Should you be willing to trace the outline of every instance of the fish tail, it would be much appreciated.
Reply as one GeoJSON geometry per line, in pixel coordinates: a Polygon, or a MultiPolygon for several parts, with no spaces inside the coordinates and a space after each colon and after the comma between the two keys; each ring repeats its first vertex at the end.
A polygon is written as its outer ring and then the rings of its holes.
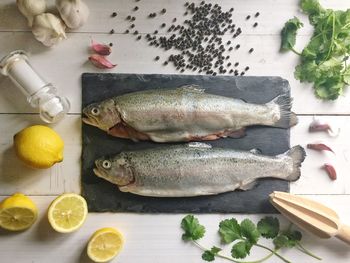
{"type": "Polygon", "coordinates": [[[289,181],[294,181],[298,180],[301,175],[300,167],[306,156],[306,153],[303,147],[299,145],[292,147],[290,150],[283,154],[285,156],[292,158],[293,162],[293,169],[289,176],[285,179],[289,181]]]}
{"type": "Polygon", "coordinates": [[[278,96],[268,103],[268,105],[274,105],[272,106],[278,105],[278,108],[280,113],[280,117],[278,121],[274,123],[274,127],[284,128],[288,128],[293,126],[297,124],[298,123],[298,119],[295,113],[291,111],[292,103],[293,99],[288,95],[284,94],[278,96]]]}

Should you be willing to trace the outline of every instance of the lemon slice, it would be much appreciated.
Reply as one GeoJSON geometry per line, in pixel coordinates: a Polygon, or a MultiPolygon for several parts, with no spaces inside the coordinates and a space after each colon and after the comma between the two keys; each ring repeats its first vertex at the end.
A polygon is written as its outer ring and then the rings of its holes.
{"type": "Polygon", "coordinates": [[[24,230],[28,228],[33,225],[37,218],[38,214],[38,210],[36,206],[30,198],[22,194],[17,193],[3,200],[0,204],[0,227],[12,231],[19,231],[24,230]]]}
{"type": "Polygon", "coordinates": [[[68,194],[63,194],[56,198],[51,204],[48,211],[48,219],[50,223],[54,230],[61,233],[69,233],[74,231],[80,228],[85,221],[88,213],[87,204],[84,198],[78,194],[70,193],[66,193],[68,194]]]}
{"type": "Polygon", "coordinates": [[[120,232],[113,228],[103,228],[96,231],[92,236],[89,241],[87,248],[87,253],[90,259],[96,262],[107,262],[114,258],[118,254],[122,248],[124,243],[124,238],[120,232]]]}

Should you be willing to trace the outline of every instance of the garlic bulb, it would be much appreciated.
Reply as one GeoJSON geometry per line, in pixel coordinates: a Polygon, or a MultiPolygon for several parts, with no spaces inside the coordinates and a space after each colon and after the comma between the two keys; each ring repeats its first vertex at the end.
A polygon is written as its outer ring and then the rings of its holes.
{"type": "Polygon", "coordinates": [[[56,44],[62,40],[66,38],[65,29],[66,26],[62,20],[56,16],[50,13],[45,13],[35,16],[33,21],[32,32],[37,40],[41,42],[46,46],[50,47],[56,44]]]}
{"type": "Polygon", "coordinates": [[[17,0],[17,6],[20,12],[27,18],[29,27],[32,27],[33,20],[35,16],[44,13],[46,10],[46,4],[45,0],[17,0]]]}
{"type": "Polygon", "coordinates": [[[56,0],[56,6],[60,14],[66,25],[70,28],[75,29],[80,27],[86,22],[89,15],[89,9],[87,5],[81,0],[56,0]]]}

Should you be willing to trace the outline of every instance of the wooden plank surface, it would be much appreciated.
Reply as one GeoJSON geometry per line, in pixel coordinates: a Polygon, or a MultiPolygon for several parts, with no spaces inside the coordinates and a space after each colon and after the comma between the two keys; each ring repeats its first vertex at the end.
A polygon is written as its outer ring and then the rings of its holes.
{"type": "MultiPolygon", "coordinates": [[[[32,63],[45,78],[54,83],[61,92],[69,98],[72,104],[71,113],[63,122],[53,126],[62,136],[65,141],[65,161],[48,170],[34,171],[20,164],[14,154],[12,147],[12,138],[15,133],[28,125],[41,123],[37,115],[28,113],[34,113],[20,93],[7,78],[0,76],[0,200],[6,196],[18,191],[32,195],[40,210],[41,219],[29,230],[23,233],[11,234],[0,231],[0,262],[63,262],[88,262],[84,252],[84,247],[90,234],[98,228],[106,226],[115,226],[125,234],[127,243],[119,258],[112,262],[201,262],[200,253],[195,247],[183,243],[180,238],[179,222],[184,215],[169,215],[103,214],[89,214],[88,220],[81,230],[70,235],[61,235],[53,232],[48,225],[44,215],[49,204],[55,196],[63,192],[80,192],[81,121],[80,117],[81,97],[80,74],[84,72],[107,72],[93,67],[87,61],[90,52],[88,47],[91,38],[101,42],[114,43],[113,52],[109,58],[119,66],[108,72],[131,73],[149,73],[172,74],[177,72],[171,67],[164,67],[152,59],[159,54],[161,61],[171,54],[147,46],[145,41],[134,41],[134,35],[122,34],[128,25],[125,19],[137,2],[129,0],[112,1],[108,0],[85,0],[91,9],[91,15],[87,24],[80,29],[68,34],[68,39],[54,48],[46,48],[35,40],[26,25],[26,20],[18,13],[14,0],[1,0],[0,5],[0,56],[15,49],[25,49],[30,53],[32,63]],[[109,17],[113,11],[119,12],[117,18],[109,17]],[[107,34],[112,28],[117,32],[113,35],[107,34]]],[[[284,22],[296,14],[306,25],[300,32],[296,48],[301,49],[308,40],[312,32],[305,16],[299,12],[298,0],[216,0],[211,3],[220,3],[224,8],[235,7],[236,20],[241,21],[243,33],[238,40],[243,47],[255,47],[254,55],[246,56],[245,49],[241,49],[232,56],[232,62],[239,61],[250,66],[249,75],[278,75],[289,80],[295,100],[293,110],[299,114],[306,115],[323,114],[327,120],[334,122],[343,128],[339,138],[332,138],[325,134],[308,134],[307,129],[312,116],[301,116],[299,125],[292,129],[291,144],[305,144],[318,140],[324,140],[335,149],[336,155],[307,151],[308,156],[303,165],[301,179],[291,185],[291,192],[299,194],[305,194],[334,208],[339,214],[344,222],[350,222],[350,218],[347,207],[350,201],[350,185],[348,171],[350,156],[350,143],[347,136],[350,132],[350,102],[349,91],[335,103],[318,101],[313,95],[310,85],[301,84],[293,78],[293,70],[299,59],[293,54],[282,54],[278,52],[280,41],[279,33],[284,22]],[[318,168],[325,162],[335,163],[338,173],[338,180],[332,183],[325,173],[318,168]],[[241,20],[248,14],[253,14],[260,11],[259,26],[254,29],[249,23],[241,20]]],[[[174,17],[182,22],[184,10],[178,1],[164,0],[143,0],[137,3],[140,8],[135,25],[143,35],[153,32],[161,23],[169,21],[174,17]],[[148,13],[163,9],[167,8],[167,16],[158,16],[155,21],[144,18],[148,13]]],[[[348,248],[337,240],[320,240],[305,234],[307,248],[324,258],[323,262],[348,262],[350,257],[348,248]]],[[[217,222],[227,216],[218,215],[201,215],[200,220],[207,226],[208,236],[202,243],[208,246],[218,242],[217,232],[217,222]]],[[[337,9],[345,9],[350,7],[350,0],[321,0],[324,6],[337,9]]],[[[289,251],[283,254],[294,262],[309,263],[313,260],[295,251],[289,251]]],[[[262,251],[256,250],[252,259],[265,255],[262,251]]],[[[250,215],[253,220],[258,221],[261,215],[250,215]]],[[[48,4],[52,10],[54,0],[48,0],[48,4]]],[[[233,215],[239,219],[243,219],[245,215],[233,215]]],[[[282,262],[275,258],[267,262],[282,262]]],[[[233,39],[228,34],[223,40],[233,39]]]]}
{"type": "MultiPolygon", "coordinates": [[[[87,241],[92,233],[99,228],[108,226],[117,228],[124,234],[126,241],[124,249],[114,262],[141,263],[177,263],[181,262],[192,263],[201,263],[201,251],[193,245],[184,243],[181,238],[180,222],[184,215],[168,215],[164,214],[156,215],[141,215],[122,213],[111,213],[89,214],[86,222],[79,231],[71,234],[60,234],[53,231],[49,225],[46,216],[46,209],[54,197],[34,196],[33,199],[37,204],[40,210],[40,217],[38,221],[32,228],[25,232],[11,234],[0,231],[0,253],[2,262],[26,263],[30,262],[41,263],[53,262],[72,263],[93,263],[87,259],[85,249],[87,241]]],[[[336,259],[337,263],[349,263],[350,251],[346,245],[336,239],[322,240],[314,237],[309,234],[304,234],[304,245],[317,255],[323,258],[323,262],[332,262],[336,259]]],[[[221,245],[217,231],[219,222],[224,219],[234,217],[241,222],[247,215],[225,215],[218,214],[214,215],[198,215],[200,222],[206,226],[206,236],[201,242],[204,246],[221,245]]],[[[310,197],[334,208],[345,222],[350,222],[350,214],[343,208],[348,206],[350,199],[349,195],[332,196],[310,196],[310,197]]],[[[281,254],[293,262],[302,263],[319,262],[295,250],[283,250],[281,254]]],[[[255,247],[249,260],[257,259],[266,256],[266,252],[255,247]]],[[[255,223],[264,215],[249,215],[255,223]]],[[[281,263],[278,258],[273,257],[268,263],[281,263]]],[[[284,228],[288,222],[283,218],[279,216],[284,228]]],[[[225,252],[229,255],[229,246],[227,246],[225,252]]],[[[228,262],[219,259],[214,262],[228,262]]],[[[265,245],[272,246],[268,240],[265,245]]]]}

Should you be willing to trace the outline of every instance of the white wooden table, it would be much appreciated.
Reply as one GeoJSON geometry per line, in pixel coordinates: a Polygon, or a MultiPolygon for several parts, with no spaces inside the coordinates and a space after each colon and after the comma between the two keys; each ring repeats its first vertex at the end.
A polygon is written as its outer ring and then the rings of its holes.
{"type": "MultiPolygon", "coordinates": [[[[58,195],[64,192],[80,192],[81,120],[80,116],[81,100],[81,89],[80,80],[82,72],[104,72],[93,67],[87,61],[90,37],[100,42],[114,42],[113,51],[109,59],[118,64],[116,68],[107,72],[130,73],[159,73],[164,74],[177,73],[172,66],[165,67],[153,60],[158,55],[165,57],[166,53],[148,46],[145,41],[134,41],[134,35],[122,34],[127,26],[125,18],[136,3],[132,0],[91,0],[87,1],[91,11],[91,15],[87,24],[79,30],[68,33],[68,39],[53,49],[46,48],[34,39],[27,27],[25,19],[17,11],[14,0],[0,0],[0,56],[16,49],[24,49],[30,53],[32,64],[65,95],[70,99],[72,106],[67,118],[53,127],[65,140],[65,161],[50,169],[41,171],[32,170],[24,166],[16,159],[12,146],[12,137],[19,130],[29,125],[41,123],[35,110],[29,107],[18,90],[7,78],[0,76],[0,200],[16,192],[22,192],[31,196],[40,209],[40,220],[27,232],[11,234],[0,231],[0,262],[33,262],[37,263],[58,262],[89,262],[85,255],[85,248],[88,238],[96,229],[107,226],[115,227],[124,233],[126,240],[125,248],[114,262],[136,263],[147,262],[202,262],[200,258],[201,251],[181,240],[180,221],[184,215],[157,215],[118,213],[90,213],[84,226],[76,233],[65,235],[56,233],[50,228],[46,219],[46,210],[50,202],[58,195]],[[119,14],[116,18],[109,17],[114,10],[119,14]],[[116,33],[112,35],[108,33],[113,27],[116,33]]],[[[256,51],[253,56],[248,56],[243,52],[237,52],[237,60],[246,62],[251,68],[248,75],[279,75],[289,80],[292,87],[292,94],[295,99],[293,108],[300,116],[300,123],[292,130],[291,143],[304,145],[316,140],[323,140],[334,146],[337,156],[308,151],[308,156],[302,167],[302,176],[299,181],[291,185],[291,191],[296,194],[302,194],[328,205],[337,211],[344,222],[350,223],[349,205],[350,201],[350,178],[349,174],[350,146],[350,92],[335,102],[322,102],[314,97],[310,85],[303,85],[294,79],[293,72],[298,59],[294,54],[282,54],[278,53],[280,41],[279,33],[285,21],[297,14],[307,25],[299,31],[301,35],[296,46],[303,47],[312,32],[306,17],[299,12],[298,0],[214,0],[222,5],[224,9],[235,8],[235,19],[243,22],[246,15],[260,11],[259,26],[254,30],[249,23],[244,26],[240,41],[256,47],[256,51]],[[335,122],[342,127],[341,134],[338,138],[332,138],[324,134],[309,134],[307,129],[313,115],[324,115],[325,119],[335,122]],[[338,179],[333,183],[319,167],[325,162],[334,162],[338,171],[338,179]]],[[[156,20],[141,19],[151,12],[166,8],[168,21],[174,17],[181,21],[184,10],[181,2],[173,0],[141,0],[137,4],[140,8],[135,25],[142,34],[150,33],[162,22],[163,17],[156,20]]],[[[320,240],[307,234],[304,239],[306,247],[323,258],[323,262],[350,262],[350,248],[336,240],[320,240]]],[[[219,243],[217,232],[218,223],[221,219],[233,216],[240,220],[248,215],[232,215],[215,214],[199,216],[200,221],[207,226],[207,234],[202,244],[210,246],[219,243]]],[[[288,250],[281,253],[291,260],[300,263],[317,261],[294,250],[288,250]]],[[[350,0],[324,0],[321,4],[336,9],[345,9],[350,6],[350,0]]],[[[256,259],[266,254],[257,248],[250,259],[256,259]]],[[[263,215],[249,215],[252,220],[258,221],[263,215]]],[[[282,262],[278,259],[273,257],[269,262],[282,262]]],[[[50,0],[48,4],[52,5],[54,1],[50,0]]]]}

